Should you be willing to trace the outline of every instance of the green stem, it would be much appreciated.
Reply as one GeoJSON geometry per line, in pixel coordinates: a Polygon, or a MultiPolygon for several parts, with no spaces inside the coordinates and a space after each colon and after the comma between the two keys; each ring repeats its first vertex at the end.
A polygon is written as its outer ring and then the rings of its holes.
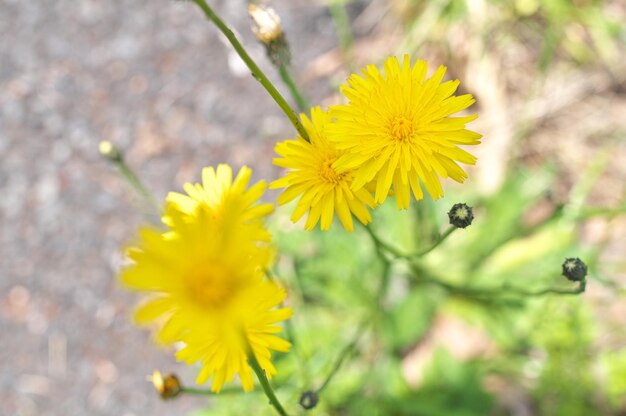
{"type": "Polygon", "coordinates": [[[382,263],[383,267],[381,279],[380,284],[377,295],[377,299],[379,307],[382,307],[389,287],[390,279],[391,265],[391,261],[387,259],[381,249],[377,247],[377,253],[382,263]]]}
{"type": "Polygon", "coordinates": [[[123,177],[140,196],[149,204],[153,207],[159,212],[160,208],[155,198],[152,194],[142,183],[136,175],[125,162],[122,158],[113,162],[119,170],[123,177]]]}
{"type": "Polygon", "coordinates": [[[427,254],[433,250],[437,247],[449,236],[458,228],[454,226],[451,226],[451,227],[447,229],[431,247],[423,251],[410,255],[412,257],[421,257],[427,254]]]}
{"type": "Polygon", "coordinates": [[[286,65],[282,65],[278,68],[281,79],[288,88],[292,96],[296,102],[298,107],[301,112],[305,112],[309,109],[309,105],[307,101],[300,92],[291,75],[289,69],[286,65]]]}
{"type": "Polygon", "coordinates": [[[283,97],[248,54],[231,30],[212,9],[205,0],[193,0],[202,10],[208,19],[213,22],[229,41],[235,50],[250,70],[254,76],[262,85],[287,116],[302,138],[309,141],[309,136],[296,114],[283,97]]]}
{"type": "Polygon", "coordinates": [[[508,292],[526,296],[541,296],[549,294],[570,295],[576,295],[585,292],[586,288],[587,280],[581,280],[577,288],[573,289],[566,289],[548,288],[540,290],[534,291],[528,291],[524,289],[520,288],[514,288],[503,286],[503,290],[508,292]]]}
{"type": "Polygon", "coordinates": [[[216,393],[208,389],[201,389],[185,387],[181,387],[180,392],[185,394],[198,395],[205,395],[207,396],[216,395],[216,393]]]}
{"type": "MultiPolygon", "coordinates": [[[[180,393],[193,395],[210,396],[217,396],[218,394],[208,389],[202,389],[186,387],[181,387],[180,393]]],[[[219,395],[220,394],[236,394],[243,393],[243,390],[240,388],[225,388],[220,391],[219,395]]]]}
{"type": "MultiPolygon", "coordinates": [[[[380,240],[369,226],[363,226],[371,238],[375,246],[376,253],[383,267],[380,283],[377,293],[377,303],[373,306],[381,307],[389,286],[391,267],[391,260],[385,255],[384,250],[395,250],[380,240]]],[[[400,257],[397,252],[395,251],[396,257],[400,257]]]]}
{"type": "MultiPolygon", "coordinates": [[[[287,319],[284,326],[287,339],[292,345],[292,350],[296,359],[296,363],[300,369],[300,373],[302,378],[302,384],[303,386],[308,384],[310,377],[310,373],[307,362],[300,349],[300,346],[296,339],[294,324],[292,319],[287,319]]],[[[277,279],[271,270],[267,269],[266,272],[268,279],[276,283],[277,279]]],[[[279,306],[284,307],[284,301],[279,306]]]]}
{"type": "Polygon", "coordinates": [[[410,262],[410,269],[424,282],[438,286],[454,294],[470,298],[490,298],[513,294],[521,296],[542,296],[550,294],[569,295],[575,295],[585,292],[587,282],[584,280],[580,281],[578,287],[573,289],[548,288],[532,291],[517,287],[512,287],[507,285],[503,285],[498,288],[478,288],[457,286],[432,276],[429,272],[420,265],[414,262],[410,262]]]}
{"type": "Polygon", "coordinates": [[[356,346],[359,340],[365,331],[367,325],[367,321],[363,321],[360,325],[352,341],[344,347],[334,364],[330,372],[324,381],[320,386],[315,392],[319,395],[328,385],[333,378],[337,373],[341,366],[344,360],[352,353],[356,346]]]}
{"type": "Polygon", "coordinates": [[[270,403],[276,410],[281,416],[288,416],[275,394],[264,371],[261,367],[256,358],[250,347],[249,356],[249,363],[251,367],[255,373],[270,403]]]}
{"type": "Polygon", "coordinates": [[[415,257],[421,257],[427,254],[433,250],[437,247],[449,236],[458,228],[454,226],[452,226],[446,230],[432,246],[425,250],[417,253],[409,254],[404,254],[399,250],[391,245],[381,240],[374,232],[369,226],[364,227],[372,239],[376,246],[382,248],[390,254],[397,258],[404,258],[409,259],[415,257]]]}
{"type": "Polygon", "coordinates": [[[402,253],[394,247],[386,243],[380,239],[378,237],[370,227],[371,226],[363,226],[372,239],[375,245],[382,248],[389,253],[396,257],[408,257],[402,253]]]}
{"type": "MultiPolygon", "coordinates": [[[[121,175],[131,187],[145,203],[147,207],[149,205],[157,216],[161,213],[161,209],[157,201],[151,192],[145,187],[137,176],[127,164],[126,164],[122,150],[118,148],[110,142],[105,140],[106,141],[101,141],[99,147],[101,155],[107,160],[116,166],[121,175]]],[[[145,214],[150,220],[154,220],[153,216],[149,214],[145,214]]]]}
{"type": "Polygon", "coordinates": [[[350,22],[350,19],[346,9],[345,1],[341,0],[331,0],[329,8],[330,14],[338,36],[340,47],[344,60],[350,69],[353,67],[352,48],[354,41],[353,35],[350,22]]]}

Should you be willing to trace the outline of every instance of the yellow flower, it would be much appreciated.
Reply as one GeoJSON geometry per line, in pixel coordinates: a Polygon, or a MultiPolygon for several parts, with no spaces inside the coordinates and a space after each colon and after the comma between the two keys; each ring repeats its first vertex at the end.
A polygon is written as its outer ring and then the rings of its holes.
{"type": "Polygon", "coordinates": [[[169,229],[166,233],[150,228],[142,229],[137,247],[128,249],[128,256],[134,263],[122,272],[121,279],[128,287],[152,294],[150,299],[136,311],[135,317],[138,323],[145,324],[155,321],[159,324],[158,341],[167,344],[181,342],[184,346],[177,354],[178,358],[190,364],[198,361],[203,365],[196,382],[203,383],[212,377],[212,390],[219,392],[224,384],[238,374],[245,392],[253,389],[253,381],[247,353],[249,345],[261,366],[270,377],[277,372],[271,361],[271,350],[287,352],[291,344],[275,335],[282,330],[277,324],[291,316],[291,308],[278,308],[286,295],[284,290],[266,278],[264,271],[270,266],[273,255],[269,243],[260,241],[256,237],[269,235],[262,227],[261,219],[268,209],[254,204],[263,191],[264,184],[245,190],[250,173],[244,167],[233,184],[225,173],[231,169],[223,164],[212,177],[211,168],[204,171],[208,178],[204,178],[205,187],[186,186],[191,198],[171,197],[164,216],[169,229]]]}
{"type": "Polygon", "coordinates": [[[277,200],[281,206],[300,196],[299,201],[291,218],[296,223],[305,213],[309,213],[304,229],[311,231],[321,221],[321,230],[329,230],[335,211],[347,231],[353,231],[352,214],[365,225],[371,222],[371,216],[365,205],[373,208],[375,204],[372,195],[365,189],[351,190],[354,173],[351,169],[340,172],[334,167],[335,162],[346,152],[337,149],[327,138],[327,130],[332,121],[329,114],[316,107],[311,110],[311,121],[305,115],[301,115],[302,122],[310,137],[310,143],[298,136],[296,140],[287,140],[276,145],[275,150],[282,158],[274,158],[274,164],[289,169],[286,176],[271,183],[270,188],[287,188],[277,200]]]}
{"type": "Polygon", "coordinates": [[[427,62],[419,60],[411,67],[409,55],[405,55],[401,66],[397,57],[391,57],[384,63],[384,76],[375,66],[370,65],[363,69],[363,77],[353,74],[342,88],[342,93],[350,100],[348,104],[331,107],[330,115],[337,120],[327,131],[336,148],[347,152],[333,165],[339,172],[357,169],[352,186],[354,191],[375,180],[375,201],[382,204],[389,194],[392,184],[398,208],[408,208],[411,189],[416,200],[423,199],[420,180],[434,200],[444,195],[439,177],[445,178],[449,177],[462,183],[468,176],[457,163],[474,164],[476,158],[456,145],[479,145],[481,135],[465,129],[465,124],[475,119],[477,115],[454,117],[449,115],[465,109],[475,102],[471,94],[452,96],[459,84],[458,80],[441,83],[446,70],[444,66],[439,67],[430,79],[426,79],[427,62]]]}
{"type": "MultiPolygon", "coordinates": [[[[199,204],[204,204],[211,210],[217,221],[222,223],[224,228],[232,231],[234,226],[241,225],[248,225],[246,232],[251,233],[253,239],[269,241],[271,236],[263,227],[263,218],[274,211],[274,204],[256,204],[266,189],[266,183],[262,180],[246,190],[252,174],[251,170],[245,166],[241,169],[233,182],[231,166],[224,164],[219,164],[216,170],[212,167],[207,167],[202,170],[202,184],[185,183],[183,187],[188,195],[172,192],[168,194],[167,201],[171,207],[193,216],[199,204]]],[[[163,219],[166,224],[170,222],[166,215],[163,219]]]]}

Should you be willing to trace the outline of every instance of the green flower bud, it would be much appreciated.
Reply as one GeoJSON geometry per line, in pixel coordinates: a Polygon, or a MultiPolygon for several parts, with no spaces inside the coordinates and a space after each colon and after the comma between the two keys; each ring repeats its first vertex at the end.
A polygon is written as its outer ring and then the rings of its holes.
{"type": "Polygon", "coordinates": [[[102,156],[107,159],[114,162],[120,162],[123,158],[122,152],[114,144],[106,140],[104,140],[99,143],[99,151],[102,156]]]}
{"type": "Polygon", "coordinates": [[[307,410],[314,408],[317,404],[319,400],[319,398],[318,394],[314,391],[306,391],[301,395],[299,403],[302,407],[307,410]]]}
{"type": "Polygon", "coordinates": [[[474,218],[473,212],[471,207],[464,203],[458,203],[453,205],[451,209],[448,213],[450,224],[456,227],[461,228],[465,228],[471,224],[474,218]]]}
{"type": "Polygon", "coordinates": [[[588,269],[584,262],[583,262],[578,258],[567,258],[562,266],[562,273],[568,280],[575,281],[583,281],[587,274],[588,269]]]}

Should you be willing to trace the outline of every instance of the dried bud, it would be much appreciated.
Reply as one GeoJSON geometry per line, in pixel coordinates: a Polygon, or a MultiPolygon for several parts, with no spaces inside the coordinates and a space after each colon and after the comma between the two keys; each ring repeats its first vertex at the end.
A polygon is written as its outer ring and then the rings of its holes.
{"type": "Polygon", "coordinates": [[[587,265],[578,258],[567,258],[562,266],[562,273],[568,280],[575,281],[583,281],[587,274],[587,265]]]}
{"type": "Polygon", "coordinates": [[[252,30],[257,40],[265,46],[267,54],[272,64],[278,67],[290,65],[291,59],[291,54],[287,40],[282,29],[280,19],[276,12],[270,7],[250,3],[248,6],[248,11],[252,24],[252,30]]]}
{"type": "Polygon", "coordinates": [[[456,227],[461,228],[465,228],[471,224],[474,218],[473,212],[471,207],[464,203],[458,203],[453,205],[451,209],[448,213],[450,224],[456,227]]]}
{"type": "Polygon", "coordinates": [[[319,400],[319,398],[318,394],[314,391],[306,391],[301,395],[299,403],[302,407],[307,410],[314,408],[317,404],[319,400]]]}
{"type": "Polygon", "coordinates": [[[181,391],[181,385],[179,380],[177,376],[173,374],[167,374],[163,377],[160,372],[155,370],[152,375],[148,377],[148,380],[152,382],[155,389],[163,400],[167,400],[176,397],[181,391]]]}
{"type": "Polygon", "coordinates": [[[268,46],[270,43],[275,41],[283,35],[280,19],[275,10],[269,7],[261,5],[249,4],[248,7],[248,12],[252,22],[252,30],[258,41],[268,46]]]}
{"type": "Polygon", "coordinates": [[[99,151],[102,156],[114,162],[118,162],[122,160],[123,156],[119,148],[118,148],[109,141],[104,140],[99,143],[99,151]]]}

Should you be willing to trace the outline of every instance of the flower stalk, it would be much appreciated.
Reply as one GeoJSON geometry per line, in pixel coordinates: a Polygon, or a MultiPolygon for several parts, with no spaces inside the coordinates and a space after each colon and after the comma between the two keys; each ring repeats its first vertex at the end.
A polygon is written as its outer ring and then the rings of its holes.
{"type": "Polygon", "coordinates": [[[289,119],[298,132],[305,140],[309,140],[308,134],[296,114],[283,97],[250,56],[231,30],[213,10],[205,0],[193,0],[201,9],[209,20],[215,24],[228,40],[241,58],[251,71],[253,76],[257,79],[283,111],[289,119]]]}
{"type": "Polygon", "coordinates": [[[132,188],[146,204],[154,209],[156,214],[160,213],[160,207],[153,194],[146,188],[138,177],[128,165],[125,161],[123,151],[108,140],[102,140],[99,145],[99,151],[102,156],[116,166],[122,177],[132,188]]]}
{"type": "Polygon", "coordinates": [[[346,7],[346,2],[342,0],[332,0],[329,6],[330,15],[336,30],[342,55],[345,62],[351,71],[353,70],[353,65],[354,57],[352,51],[354,40],[349,16],[346,7]]]}
{"type": "Polygon", "coordinates": [[[475,299],[492,299],[496,297],[502,297],[510,295],[525,297],[538,297],[551,294],[562,295],[577,295],[586,291],[586,279],[580,281],[577,287],[572,289],[565,289],[548,287],[548,288],[536,290],[529,290],[519,287],[513,287],[507,284],[501,286],[496,288],[487,288],[459,286],[447,282],[437,277],[432,276],[432,274],[418,263],[411,260],[409,265],[414,275],[419,277],[422,282],[439,286],[454,295],[475,299]]]}
{"type": "Polygon", "coordinates": [[[411,257],[421,257],[429,253],[439,246],[442,242],[446,240],[458,227],[454,226],[451,226],[444,232],[432,246],[420,252],[411,255],[411,257]]]}
{"type": "Polygon", "coordinates": [[[276,409],[277,413],[283,416],[288,416],[287,412],[285,411],[280,402],[276,396],[273,389],[270,384],[265,372],[261,367],[256,358],[250,347],[249,354],[249,362],[250,366],[255,373],[268,399],[270,404],[276,409]]]}
{"type": "Polygon", "coordinates": [[[278,67],[280,77],[283,82],[288,88],[300,111],[303,112],[307,111],[310,107],[307,101],[301,93],[299,89],[294,81],[292,77],[288,65],[282,65],[278,67]]]}
{"type": "Polygon", "coordinates": [[[350,343],[346,345],[340,353],[331,370],[319,388],[314,391],[317,395],[321,394],[324,389],[328,386],[330,382],[338,372],[345,359],[353,352],[361,337],[364,333],[367,327],[367,321],[363,321],[358,328],[354,337],[350,343]]]}
{"type": "MultiPolygon", "coordinates": [[[[180,393],[185,394],[201,396],[218,396],[218,393],[214,392],[209,389],[203,389],[181,386],[180,393]]],[[[233,388],[227,387],[220,391],[219,395],[230,394],[243,394],[242,388],[233,388]]],[[[254,393],[255,391],[250,392],[254,393]]]]}

